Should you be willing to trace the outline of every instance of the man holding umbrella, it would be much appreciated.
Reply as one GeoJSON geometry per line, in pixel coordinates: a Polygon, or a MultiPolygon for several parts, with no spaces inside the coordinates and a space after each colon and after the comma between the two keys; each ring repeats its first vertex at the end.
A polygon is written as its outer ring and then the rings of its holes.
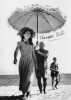
{"type": "Polygon", "coordinates": [[[38,85],[40,92],[41,94],[42,92],[42,88],[44,92],[45,93],[46,93],[45,89],[46,91],[46,80],[45,73],[47,68],[46,63],[48,55],[48,50],[45,50],[44,47],[45,46],[43,42],[40,42],[39,45],[39,49],[37,50],[35,50],[37,61],[37,65],[36,74],[38,85]],[[43,87],[42,85],[41,78],[43,81],[43,87]]]}

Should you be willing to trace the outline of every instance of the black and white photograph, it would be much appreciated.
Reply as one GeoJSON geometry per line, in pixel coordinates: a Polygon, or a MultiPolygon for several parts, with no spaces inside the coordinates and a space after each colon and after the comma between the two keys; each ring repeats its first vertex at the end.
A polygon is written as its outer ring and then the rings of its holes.
{"type": "Polygon", "coordinates": [[[71,1],[69,0],[0,0],[0,100],[71,100],[71,49],[71,44],[70,46],[71,40],[71,1]]]}

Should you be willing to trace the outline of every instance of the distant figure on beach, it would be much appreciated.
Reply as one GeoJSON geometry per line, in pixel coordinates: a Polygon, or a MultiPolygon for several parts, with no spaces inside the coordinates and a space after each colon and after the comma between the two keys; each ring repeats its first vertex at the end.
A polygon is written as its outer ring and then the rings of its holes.
{"type": "Polygon", "coordinates": [[[19,90],[23,91],[22,92],[22,94],[23,98],[26,94],[27,98],[30,92],[29,89],[30,83],[30,79],[32,74],[35,69],[36,65],[36,59],[33,46],[32,39],[34,35],[35,37],[35,32],[31,29],[27,27],[23,27],[25,28],[22,28],[18,34],[21,38],[21,42],[20,40],[17,44],[17,46],[14,53],[14,64],[18,63],[17,62],[17,56],[19,49],[21,54],[21,55],[19,63],[19,78],[20,76],[19,90]]]}
{"type": "Polygon", "coordinates": [[[54,56],[53,61],[50,66],[51,75],[52,83],[52,88],[55,89],[56,88],[57,90],[57,86],[59,82],[59,77],[60,79],[59,74],[57,61],[57,58],[55,57],[54,56]]]}
{"type": "Polygon", "coordinates": [[[47,68],[48,67],[44,65],[47,65],[45,63],[47,62],[48,54],[48,50],[44,49],[44,45],[45,46],[43,42],[40,42],[39,45],[39,49],[37,50],[35,50],[37,61],[37,65],[36,74],[38,85],[40,92],[41,94],[43,90],[45,94],[46,92],[46,80],[45,73],[47,68]],[[41,78],[43,80],[43,84],[42,85],[41,78]]]}

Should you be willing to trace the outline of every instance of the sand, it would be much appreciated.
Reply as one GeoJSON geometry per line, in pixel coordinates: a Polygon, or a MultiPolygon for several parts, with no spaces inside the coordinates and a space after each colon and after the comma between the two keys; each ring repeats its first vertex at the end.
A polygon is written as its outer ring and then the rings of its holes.
{"type": "MultiPolygon", "coordinates": [[[[54,90],[53,91],[51,86],[47,86],[46,93],[47,94],[42,93],[41,95],[39,92],[38,87],[34,87],[36,86],[30,88],[31,92],[31,94],[28,98],[27,100],[71,100],[71,85],[61,85],[57,88],[59,89],[54,90]]],[[[19,90],[18,88],[20,87],[17,86],[1,86],[0,89],[0,96],[17,96],[22,94],[19,90]]]]}

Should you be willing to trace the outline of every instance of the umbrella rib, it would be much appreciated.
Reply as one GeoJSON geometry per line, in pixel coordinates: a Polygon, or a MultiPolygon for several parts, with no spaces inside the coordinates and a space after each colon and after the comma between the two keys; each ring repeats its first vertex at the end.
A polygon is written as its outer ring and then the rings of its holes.
{"type": "MultiPolygon", "coordinates": [[[[20,16],[15,20],[14,19],[14,24],[17,20],[18,22],[21,18],[21,17],[25,15],[26,16],[26,14],[23,14],[20,16]]],[[[31,14],[30,13],[30,15],[31,15],[31,14]]],[[[26,18],[27,17],[25,17],[25,18],[26,18]]]]}
{"type": "Polygon", "coordinates": [[[43,14],[42,12],[42,16],[45,20],[50,26],[52,29],[53,31],[53,28],[49,22],[43,14]]]}
{"type": "Polygon", "coordinates": [[[61,27],[63,24],[64,26],[64,24],[65,20],[63,18],[64,21],[62,21],[55,16],[51,14],[50,15],[52,16],[58,21],[62,23],[59,27],[61,27]]]}
{"type": "Polygon", "coordinates": [[[49,12],[43,11],[40,13],[45,13],[52,16],[56,19],[62,23],[62,21],[52,14],[49,12]]]}
{"type": "Polygon", "coordinates": [[[62,21],[55,16],[51,14],[50,15],[52,16],[56,19],[62,23],[64,23],[62,21]]]}
{"type": "Polygon", "coordinates": [[[33,14],[31,14],[25,23],[25,26],[27,24],[33,14]]]}

